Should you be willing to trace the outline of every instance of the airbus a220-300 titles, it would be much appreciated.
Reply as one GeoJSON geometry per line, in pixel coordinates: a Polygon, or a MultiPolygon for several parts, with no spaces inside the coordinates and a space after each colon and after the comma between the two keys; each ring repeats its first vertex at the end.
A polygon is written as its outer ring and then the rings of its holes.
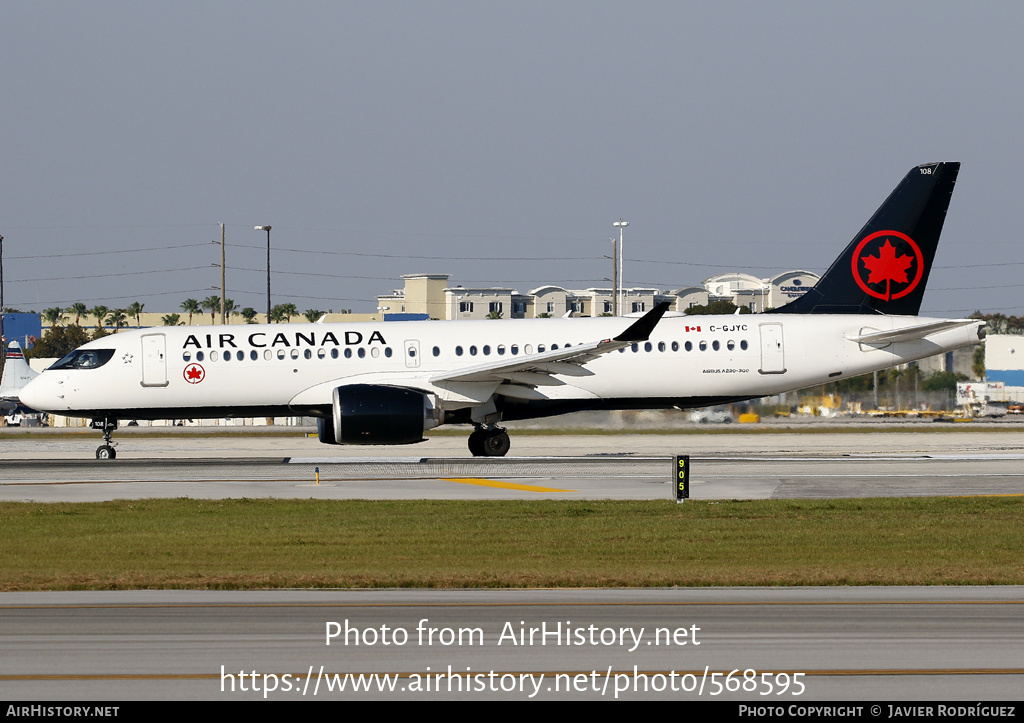
{"type": "Polygon", "coordinates": [[[769,313],[726,317],[666,316],[668,304],[661,304],[639,319],[603,318],[268,325],[238,327],[154,328],[119,333],[86,344],[49,368],[22,390],[21,401],[34,409],[90,419],[105,435],[96,457],[114,458],[110,437],[119,420],[307,415],[318,419],[319,440],[328,444],[407,444],[422,441],[425,431],[443,424],[473,425],[468,444],[473,455],[503,456],[511,445],[502,421],[543,417],[583,410],[693,408],[766,396],[878,370],[977,343],[984,337],[983,322],[967,319],[922,318],[917,316],[960,164],[934,162],[911,170],[812,289],[792,302],[769,313]]]}

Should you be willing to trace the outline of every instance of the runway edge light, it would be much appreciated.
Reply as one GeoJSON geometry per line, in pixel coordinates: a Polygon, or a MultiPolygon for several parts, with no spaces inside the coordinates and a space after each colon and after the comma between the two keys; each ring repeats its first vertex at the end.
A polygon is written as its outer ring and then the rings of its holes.
{"type": "Polygon", "coordinates": [[[682,503],[689,498],[689,455],[681,455],[675,457],[674,473],[675,477],[676,499],[677,503],[682,503]]]}

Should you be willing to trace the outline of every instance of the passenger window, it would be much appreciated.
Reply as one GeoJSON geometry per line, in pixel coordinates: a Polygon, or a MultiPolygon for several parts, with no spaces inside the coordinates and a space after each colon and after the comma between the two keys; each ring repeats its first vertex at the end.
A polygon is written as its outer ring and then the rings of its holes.
{"type": "Polygon", "coordinates": [[[361,347],[357,350],[357,354],[359,358],[365,358],[366,352],[364,348],[361,347]]]}
{"type": "Polygon", "coordinates": [[[286,357],[286,353],[284,349],[279,349],[277,352],[277,356],[278,360],[284,360],[286,357]]]}
{"type": "Polygon", "coordinates": [[[344,357],[348,359],[352,357],[352,352],[351,348],[346,348],[344,351],[344,357]]]}
{"type": "Polygon", "coordinates": [[[707,345],[706,341],[702,341],[699,343],[699,347],[700,351],[706,351],[707,349],[707,345]]]}
{"type": "Polygon", "coordinates": [[[188,362],[191,360],[191,353],[188,351],[184,351],[182,357],[183,357],[183,361],[188,362]]]}
{"type": "Polygon", "coordinates": [[[214,350],[210,352],[210,360],[215,363],[218,359],[218,352],[214,350]]]}

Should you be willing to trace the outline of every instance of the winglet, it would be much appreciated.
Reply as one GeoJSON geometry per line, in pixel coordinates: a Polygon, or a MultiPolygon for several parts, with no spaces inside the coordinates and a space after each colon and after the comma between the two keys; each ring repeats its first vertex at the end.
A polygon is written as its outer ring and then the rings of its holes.
{"type": "Polygon", "coordinates": [[[653,330],[659,322],[670,306],[670,302],[661,302],[655,306],[652,310],[639,319],[613,340],[628,343],[642,342],[647,340],[653,330]]]}

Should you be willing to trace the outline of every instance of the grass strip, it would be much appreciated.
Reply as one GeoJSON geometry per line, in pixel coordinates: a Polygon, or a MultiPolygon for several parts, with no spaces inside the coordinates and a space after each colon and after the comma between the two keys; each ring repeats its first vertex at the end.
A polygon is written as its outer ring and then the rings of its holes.
{"type": "Polygon", "coordinates": [[[68,504],[0,503],[0,590],[62,590],[424,587],[636,587],[655,586],[1024,584],[1024,498],[941,498],[703,502],[563,501],[155,500],[68,504]]]}

